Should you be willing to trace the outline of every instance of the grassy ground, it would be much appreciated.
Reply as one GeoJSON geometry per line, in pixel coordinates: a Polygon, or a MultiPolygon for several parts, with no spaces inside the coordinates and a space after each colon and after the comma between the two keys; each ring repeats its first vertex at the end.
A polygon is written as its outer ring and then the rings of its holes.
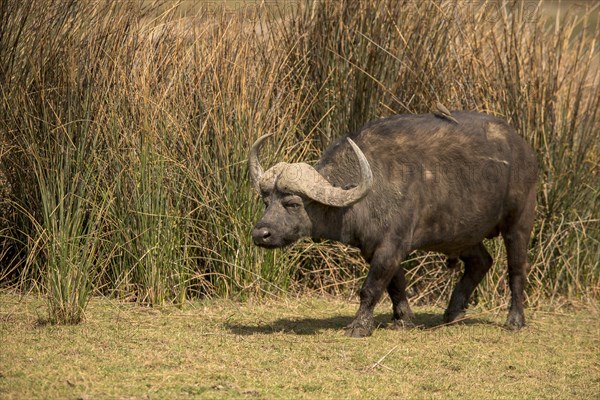
{"type": "Polygon", "coordinates": [[[545,312],[540,309],[528,310],[529,326],[519,333],[503,330],[504,310],[491,311],[474,310],[468,323],[458,326],[439,326],[441,309],[415,308],[420,329],[395,331],[384,327],[389,317],[386,304],[379,307],[378,321],[383,325],[369,339],[346,339],[341,328],[350,321],[357,305],[340,299],[306,298],[257,303],[249,302],[210,301],[192,303],[181,309],[170,307],[151,309],[94,298],[86,312],[86,321],[78,326],[57,326],[46,324],[38,317],[46,315],[45,301],[34,297],[21,297],[4,293],[0,300],[0,398],[127,399],[150,398],[378,398],[595,398],[600,392],[600,312],[594,306],[572,311],[545,312]]]}

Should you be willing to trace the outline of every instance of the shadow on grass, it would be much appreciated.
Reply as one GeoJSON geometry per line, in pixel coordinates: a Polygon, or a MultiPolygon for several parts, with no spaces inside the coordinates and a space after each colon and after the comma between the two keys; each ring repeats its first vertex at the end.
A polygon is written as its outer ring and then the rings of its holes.
{"type": "MultiPolygon", "coordinates": [[[[225,328],[230,330],[233,334],[243,335],[285,333],[301,335],[313,335],[325,330],[342,330],[353,321],[353,316],[335,316],[337,317],[317,318],[305,318],[293,319],[283,318],[267,323],[258,325],[237,323],[231,322],[226,324],[225,328]]],[[[428,329],[439,328],[443,329],[448,324],[444,324],[442,315],[434,313],[416,313],[414,321],[416,326],[415,329],[428,329]]],[[[458,323],[461,325],[492,325],[500,327],[501,325],[488,320],[476,318],[468,318],[458,323]]],[[[389,316],[385,315],[377,315],[375,318],[377,329],[391,329],[391,321],[389,316]]]]}

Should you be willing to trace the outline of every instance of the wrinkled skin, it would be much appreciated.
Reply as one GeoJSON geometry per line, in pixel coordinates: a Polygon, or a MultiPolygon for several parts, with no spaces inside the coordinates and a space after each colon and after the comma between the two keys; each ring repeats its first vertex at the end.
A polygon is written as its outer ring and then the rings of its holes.
{"type": "Polygon", "coordinates": [[[337,141],[326,150],[314,169],[332,186],[351,190],[362,182],[364,170],[358,167],[357,155],[349,145],[348,138],[353,140],[367,159],[373,178],[373,185],[359,200],[344,206],[333,206],[316,201],[304,194],[286,192],[278,186],[278,170],[260,171],[252,176],[267,207],[263,216],[251,233],[256,245],[269,248],[286,246],[303,237],[322,238],[336,240],[360,249],[370,268],[360,293],[360,307],[354,320],[347,328],[348,336],[359,337],[371,335],[374,329],[373,309],[386,290],[393,304],[393,327],[400,328],[413,326],[413,315],[406,296],[406,281],[401,263],[409,253],[417,249],[443,253],[449,256],[451,265],[457,257],[463,262],[465,271],[452,294],[443,319],[448,323],[459,321],[464,317],[470,296],[494,261],[483,245],[483,239],[502,235],[506,248],[511,301],[507,322],[509,328],[518,329],[524,326],[523,298],[528,268],[527,249],[535,214],[535,194],[537,171],[536,157],[531,147],[502,120],[483,114],[467,112],[453,112],[456,123],[431,115],[400,115],[371,122],[360,130],[337,141]]]}

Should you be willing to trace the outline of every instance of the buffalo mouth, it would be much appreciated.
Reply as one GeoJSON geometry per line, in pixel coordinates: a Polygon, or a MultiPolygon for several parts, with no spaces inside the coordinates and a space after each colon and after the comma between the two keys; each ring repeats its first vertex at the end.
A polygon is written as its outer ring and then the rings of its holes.
{"type": "Polygon", "coordinates": [[[279,248],[287,246],[282,244],[265,243],[261,243],[254,241],[254,244],[259,247],[261,247],[267,249],[274,249],[279,248]]]}
{"type": "Polygon", "coordinates": [[[256,246],[268,249],[273,249],[286,247],[294,243],[294,241],[287,241],[271,242],[267,242],[254,240],[254,243],[256,246]]]}

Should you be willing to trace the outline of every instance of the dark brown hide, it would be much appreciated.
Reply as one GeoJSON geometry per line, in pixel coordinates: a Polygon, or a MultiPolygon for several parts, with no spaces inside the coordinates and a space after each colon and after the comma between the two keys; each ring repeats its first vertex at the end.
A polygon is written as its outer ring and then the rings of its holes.
{"type": "Polygon", "coordinates": [[[406,299],[404,272],[400,264],[411,251],[419,249],[439,252],[461,259],[465,266],[465,273],[455,288],[445,315],[446,322],[453,322],[463,317],[470,295],[493,263],[481,241],[502,234],[507,250],[509,277],[512,299],[507,325],[518,329],[524,325],[523,296],[527,267],[527,248],[535,214],[535,195],[537,166],[535,154],[529,145],[504,121],[488,115],[470,112],[451,112],[456,122],[431,115],[400,115],[371,122],[360,130],[338,140],[327,149],[315,168],[332,186],[347,189],[355,186],[362,180],[356,155],[347,141],[349,136],[361,149],[369,163],[373,178],[372,189],[361,200],[347,207],[335,207],[319,203],[298,193],[287,193],[278,189],[275,175],[271,189],[261,194],[268,207],[253,231],[253,238],[258,246],[277,247],[289,244],[304,236],[333,239],[359,248],[371,267],[361,291],[361,305],[355,320],[347,329],[350,336],[369,336],[373,329],[373,309],[386,288],[392,300],[395,323],[401,326],[410,325],[412,315],[406,299]]]}

